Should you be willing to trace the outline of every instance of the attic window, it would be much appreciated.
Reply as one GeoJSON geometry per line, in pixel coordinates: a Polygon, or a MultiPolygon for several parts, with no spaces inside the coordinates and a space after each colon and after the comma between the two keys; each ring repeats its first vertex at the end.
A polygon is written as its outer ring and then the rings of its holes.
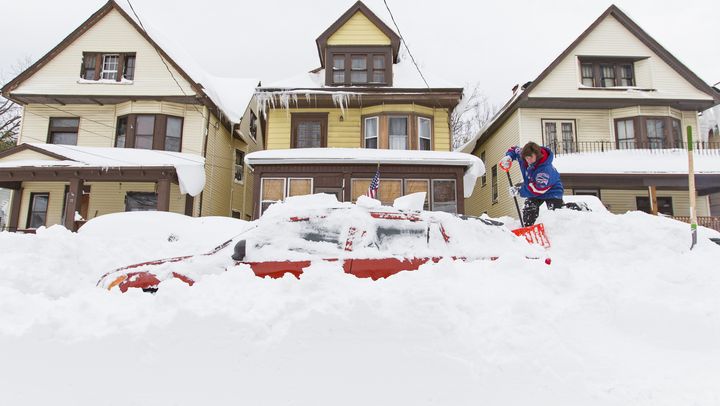
{"type": "Polygon", "coordinates": [[[625,87],[632,87],[636,86],[634,67],[635,60],[624,58],[580,58],[580,64],[581,82],[583,86],[588,87],[602,88],[625,87]]]}
{"type": "Polygon", "coordinates": [[[328,58],[329,64],[326,75],[326,81],[327,85],[344,86],[391,86],[391,70],[392,63],[390,47],[328,47],[328,58]]]}
{"type": "Polygon", "coordinates": [[[127,53],[109,52],[105,53],[87,52],[83,54],[83,60],[81,72],[81,78],[85,80],[96,81],[102,80],[105,81],[115,81],[120,82],[123,80],[133,80],[134,78],[136,57],[134,53],[127,53]]]}

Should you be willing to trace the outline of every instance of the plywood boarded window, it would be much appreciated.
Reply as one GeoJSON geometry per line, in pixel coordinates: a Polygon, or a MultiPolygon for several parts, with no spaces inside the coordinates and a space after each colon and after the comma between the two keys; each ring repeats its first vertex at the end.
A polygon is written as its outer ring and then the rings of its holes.
{"type": "Polygon", "coordinates": [[[272,204],[276,202],[281,201],[285,198],[286,182],[286,178],[262,178],[261,183],[261,214],[272,204]]]}
{"type": "Polygon", "coordinates": [[[434,179],[432,182],[432,206],[434,211],[442,211],[450,213],[457,213],[457,200],[456,181],[452,179],[442,180],[434,179]]]}
{"type": "Polygon", "coordinates": [[[366,194],[371,183],[371,179],[351,179],[351,188],[352,202],[356,202],[359,196],[367,195],[366,194]]]}
{"type": "Polygon", "coordinates": [[[425,197],[424,210],[429,210],[429,200],[430,198],[429,193],[430,189],[429,184],[429,180],[425,179],[406,179],[404,182],[404,195],[408,195],[414,193],[425,192],[425,197]]]}
{"type": "Polygon", "coordinates": [[[313,178],[288,178],[288,196],[299,196],[312,194],[312,190],[313,178]]]}
{"type": "Polygon", "coordinates": [[[403,195],[402,190],[402,180],[398,179],[381,179],[380,184],[378,191],[378,199],[385,205],[392,205],[395,199],[403,195]]]}

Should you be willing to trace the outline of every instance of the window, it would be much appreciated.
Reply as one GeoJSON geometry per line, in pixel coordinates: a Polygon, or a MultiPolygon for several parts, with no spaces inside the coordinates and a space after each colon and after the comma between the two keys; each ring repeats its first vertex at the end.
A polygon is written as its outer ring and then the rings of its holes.
{"type": "Polygon", "coordinates": [[[315,148],[326,147],[327,139],[327,113],[321,114],[295,113],[291,117],[292,136],[291,142],[292,148],[315,148]]]}
{"type": "Polygon", "coordinates": [[[456,180],[432,180],[432,205],[434,211],[442,211],[450,213],[457,213],[457,205],[456,180]]]}
{"type": "Polygon", "coordinates": [[[429,180],[425,179],[406,179],[404,182],[404,195],[407,195],[415,193],[425,192],[426,196],[424,206],[424,210],[429,210],[429,201],[430,197],[429,190],[429,180]]]}
{"type": "Polygon", "coordinates": [[[684,145],[683,135],[680,120],[675,119],[671,119],[671,133],[673,144],[673,148],[682,148],[684,145]]]}
{"type": "Polygon", "coordinates": [[[81,79],[97,81],[101,79],[109,81],[134,80],[136,61],[136,57],[134,53],[94,53],[84,53],[81,72],[81,79]]]}
{"type": "Polygon", "coordinates": [[[143,149],[152,149],[153,145],[153,138],[155,127],[155,116],[151,115],[136,115],[135,130],[135,139],[134,148],[143,149]]]}
{"type": "Polygon", "coordinates": [[[77,145],[77,141],[79,126],[79,118],[50,118],[49,122],[48,139],[48,143],[53,144],[73,145],[77,145]]]}
{"type": "Polygon", "coordinates": [[[389,149],[394,149],[403,150],[408,149],[407,141],[408,141],[408,117],[388,117],[388,129],[389,149]]]}
{"type": "Polygon", "coordinates": [[[312,189],[313,182],[313,178],[288,178],[288,190],[287,195],[288,197],[297,196],[308,195],[313,193],[313,187],[312,189]]]}
{"type": "Polygon", "coordinates": [[[125,199],[125,212],[144,211],[157,211],[157,194],[152,192],[127,192],[125,199]]]}
{"type": "Polygon", "coordinates": [[[351,84],[364,84],[368,82],[367,55],[351,55],[351,84]]]}
{"type": "Polygon", "coordinates": [[[127,55],[125,58],[125,63],[123,69],[123,78],[124,78],[128,80],[132,80],[134,79],[135,67],[135,62],[136,58],[135,55],[127,55]]]}
{"type": "Polygon", "coordinates": [[[581,66],[581,77],[583,85],[589,87],[594,87],[593,65],[589,63],[582,63],[581,66]]]}
{"type": "Polygon", "coordinates": [[[328,67],[326,71],[326,83],[338,86],[365,85],[391,85],[391,70],[392,60],[390,47],[329,47],[328,52],[328,67]]]}
{"type": "Polygon", "coordinates": [[[244,152],[236,149],[235,152],[234,173],[235,171],[234,177],[235,181],[242,182],[244,175],[244,152]]]}
{"type": "Polygon", "coordinates": [[[601,196],[600,191],[599,189],[573,189],[573,195],[582,196],[594,196],[598,198],[602,197],[601,196]]]}
{"type": "Polygon", "coordinates": [[[251,136],[253,140],[256,140],[257,136],[257,117],[254,112],[250,111],[249,131],[251,136]]]}
{"type": "Polygon", "coordinates": [[[432,136],[431,119],[423,117],[418,117],[418,127],[417,131],[418,135],[418,150],[431,150],[431,134],[432,136]]]}
{"type": "Polygon", "coordinates": [[[378,148],[379,124],[379,117],[368,117],[364,119],[364,148],[371,148],[375,149],[378,148]]]}
{"type": "MultiPolygon", "coordinates": [[[[673,206],[671,197],[657,197],[658,209],[658,213],[670,216],[674,216],[673,206]]],[[[646,213],[652,213],[650,198],[647,196],[636,196],[636,204],[637,210],[642,211],[646,213]]]]}
{"type": "Polygon", "coordinates": [[[182,150],[182,140],[183,118],[179,117],[163,115],[138,115],[132,114],[127,116],[119,117],[117,123],[116,130],[115,147],[124,148],[152,149],[179,152],[182,150]]]}
{"type": "MultiPolygon", "coordinates": [[[[356,202],[359,197],[364,195],[367,193],[369,186],[371,182],[371,179],[351,179],[351,190],[352,202],[356,202]]],[[[382,184],[382,178],[381,181],[382,184]]]]}
{"type": "Polygon", "coordinates": [[[49,200],[49,193],[30,193],[30,205],[28,213],[27,228],[31,229],[35,229],[46,225],[49,200]]]}
{"type": "Polygon", "coordinates": [[[261,214],[272,204],[283,200],[285,197],[286,178],[261,178],[261,214]]]}
{"type": "Polygon", "coordinates": [[[333,83],[338,84],[345,84],[345,54],[335,55],[333,58],[333,69],[332,67],[333,75],[333,83]]]}
{"type": "Polygon", "coordinates": [[[127,117],[118,118],[116,130],[116,134],[115,147],[120,148],[125,148],[126,144],[127,127],[128,119],[127,117]]]}
{"type": "Polygon", "coordinates": [[[606,58],[587,57],[581,58],[580,67],[580,79],[583,86],[588,87],[609,88],[622,86],[623,87],[631,87],[636,86],[634,71],[634,61],[638,58],[606,58]]]}
{"type": "Polygon", "coordinates": [[[402,187],[402,180],[396,179],[381,179],[381,183],[378,192],[378,199],[385,205],[391,206],[393,204],[394,200],[402,196],[403,196],[402,187]]]}
{"type": "Polygon", "coordinates": [[[486,156],[485,151],[482,151],[480,154],[480,158],[483,163],[485,169],[484,173],[481,178],[481,187],[487,186],[486,185],[486,179],[487,181],[486,170],[487,167],[486,162],[486,156]]]}
{"type": "Polygon", "coordinates": [[[181,148],[181,139],[182,131],[183,119],[178,117],[172,117],[168,116],[166,121],[164,150],[176,152],[180,152],[181,148]]]}
{"type": "Polygon", "coordinates": [[[665,147],[665,120],[661,119],[646,119],[646,126],[649,149],[661,149],[665,147]]]}
{"type": "Polygon", "coordinates": [[[576,152],[575,120],[553,120],[543,119],[544,141],[545,145],[555,152],[576,152]],[[560,132],[558,137],[558,131],[560,132]]]}
{"type": "Polygon", "coordinates": [[[635,143],[634,119],[625,119],[621,120],[617,120],[616,123],[617,145],[618,149],[635,149],[635,143]]]}
{"type": "Polygon", "coordinates": [[[492,202],[493,204],[498,202],[499,193],[498,192],[498,176],[497,165],[493,165],[491,169],[491,184],[492,202]]]}

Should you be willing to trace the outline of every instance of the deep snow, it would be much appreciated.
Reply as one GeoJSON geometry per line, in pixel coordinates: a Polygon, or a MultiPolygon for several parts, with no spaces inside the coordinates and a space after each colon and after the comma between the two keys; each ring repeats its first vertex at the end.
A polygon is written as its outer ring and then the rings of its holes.
{"type": "Polygon", "coordinates": [[[700,245],[689,253],[689,225],[633,211],[623,215],[561,211],[540,214],[552,242],[552,267],[511,256],[492,262],[441,262],[375,282],[343,274],[336,264],[314,263],[298,281],[293,276],[277,280],[257,278],[240,269],[209,276],[190,287],[176,280],[164,282],[157,294],[107,292],[94,286],[101,273],[118,266],[149,259],[204,251],[242,231],[249,223],[225,218],[193,219],[167,213],[121,215],[124,221],[89,222],[77,235],[58,227],[39,230],[37,236],[0,233],[0,404],[111,405],[146,404],[281,404],[285,405],[358,404],[649,405],[717,405],[720,401],[720,272],[720,248],[705,237],[718,234],[702,228],[700,245]]]}

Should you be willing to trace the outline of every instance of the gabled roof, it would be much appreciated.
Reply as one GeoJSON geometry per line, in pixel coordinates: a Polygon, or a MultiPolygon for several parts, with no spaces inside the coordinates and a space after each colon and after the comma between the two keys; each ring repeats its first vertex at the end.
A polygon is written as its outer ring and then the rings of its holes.
{"type": "Polygon", "coordinates": [[[361,1],[358,1],[344,13],[316,39],[321,64],[321,68],[325,66],[324,55],[328,39],[354,15],[358,12],[362,13],[366,17],[379,29],[390,38],[391,44],[393,51],[393,56],[394,62],[397,62],[400,46],[400,36],[386,24],[361,1]]]}
{"type": "MultiPolygon", "coordinates": [[[[613,17],[630,32],[649,48],[669,66],[673,69],[692,85],[712,98],[713,105],[720,103],[720,90],[709,85],[700,78],[648,34],[636,23],[621,10],[613,4],[602,14],[578,37],[533,81],[527,83],[517,90],[503,108],[469,141],[456,150],[466,152],[472,152],[476,146],[491,135],[520,107],[552,107],[548,101],[535,101],[529,96],[533,89],[539,85],[589,34],[609,16],[613,17]]],[[[569,104],[578,108],[593,108],[583,101],[575,100],[559,100],[554,101],[556,107],[562,108],[569,104]]],[[[602,99],[593,99],[595,101],[618,104],[618,99],[607,100],[602,99]]],[[[651,99],[642,99],[643,104],[656,104],[659,100],[651,99]]],[[[631,99],[630,104],[636,105],[639,101],[631,99]]],[[[683,105],[686,101],[678,100],[677,105],[683,105]]]]}
{"type": "MultiPolygon", "coordinates": [[[[195,97],[221,119],[226,127],[230,129],[232,123],[238,122],[239,118],[230,113],[234,110],[240,109],[244,110],[245,106],[234,106],[224,105],[221,101],[220,93],[228,93],[224,90],[236,92],[242,90],[221,88],[217,89],[212,88],[212,83],[202,83],[206,82],[212,82],[216,79],[221,80],[199,71],[196,67],[192,72],[194,76],[203,76],[193,79],[188,71],[188,62],[181,64],[172,57],[156,41],[125,9],[113,0],[109,0],[98,10],[53,48],[16,77],[4,85],[0,90],[0,94],[7,98],[11,98],[11,93],[26,80],[33,75],[80,37],[94,26],[113,10],[117,11],[147,41],[155,48],[162,58],[185,79],[196,93],[195,97]]],[[[246,83],[242,83],[243,88],[249,88],[250,98],[254,91],[254,87],[249,87],[246,83]]],[[[244,81],[258,83],[258,79],[248,79],[244,81]]]]}

